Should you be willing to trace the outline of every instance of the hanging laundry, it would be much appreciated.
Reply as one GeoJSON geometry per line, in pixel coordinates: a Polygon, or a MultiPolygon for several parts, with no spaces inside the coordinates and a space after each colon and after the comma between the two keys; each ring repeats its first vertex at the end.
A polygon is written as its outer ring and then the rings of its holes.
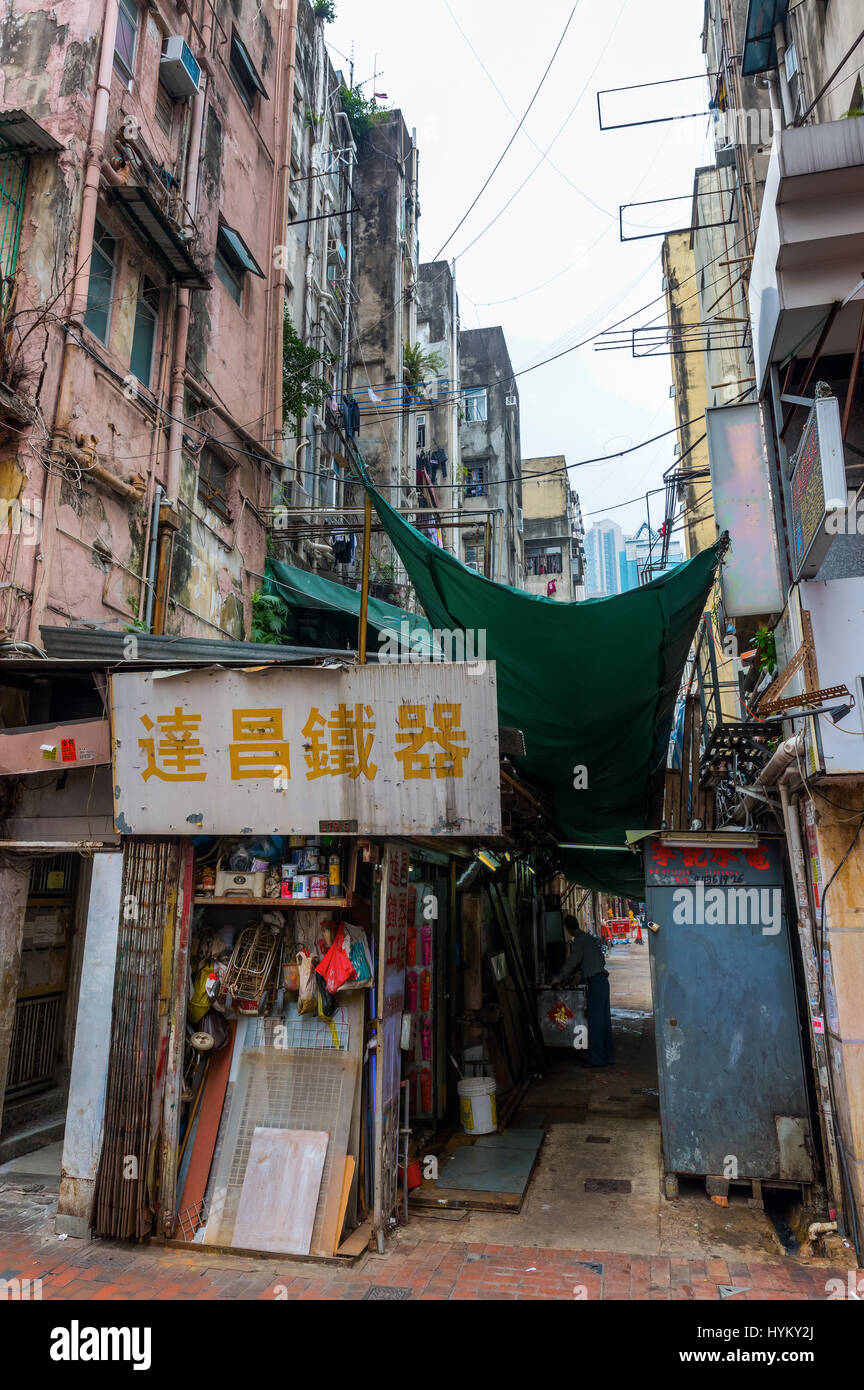
{"type": "Polygon", "coordinates": [[[353,564],[356,551],[356,534],[345,532],[333,532],[330,538],[330,543],[333,550],[334,561],[339,564],[353,564]]]}
{"type": "Polygon", "coordinates": [[[353,396],[345,396],[341,402],[340,413],[346,436],[350,439],[359,433],[360,427],[360,417],[359,404],[353,396]]]}
{"type": "Polygon", "coordinates": [[[429,456],[430,462],[430,473],[433,484],[437,481],[437,475],[440,469],[442,479],[447,477],[447,466],[448,457],[445,450],[441,447],[437,447],[431,451],[429,456]]]}
{"type": "Polygon", "coordinates": [[[379,404],[382,402],[382,398],[376,394],[372,388],[369,388],[367,392],[369,399],[374,403],[379,404]]]}
{"type": "Polygon", "coordinates": [[[556,580],[550,579],[547,584],[547,597],[553,597],[557,592],[557,585],[556,580]]]}

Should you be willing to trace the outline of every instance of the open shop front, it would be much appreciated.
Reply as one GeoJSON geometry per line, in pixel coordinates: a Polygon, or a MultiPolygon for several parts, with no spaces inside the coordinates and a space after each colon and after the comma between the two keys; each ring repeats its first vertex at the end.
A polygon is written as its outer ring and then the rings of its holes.
{"type": "Polygon", "coordinates": [[[124,876],[103,1144],[93,1214],[96,1234],[136,1239],[151,1235],[226,1248],[324,1257],[359,1251],[396,1221],[412,1085],[420,1112],[444,1105],[443,967],[450,882],[448,834],[497,834],[500,818],[494,667],[480,675],[456,665],[434,670],[349,667],[116,673],[112,683],[117,824],[124,842],[124,876]],[[417,998],[408,1086],[402,1085],[407,960],[416,960],[417,998]]]}

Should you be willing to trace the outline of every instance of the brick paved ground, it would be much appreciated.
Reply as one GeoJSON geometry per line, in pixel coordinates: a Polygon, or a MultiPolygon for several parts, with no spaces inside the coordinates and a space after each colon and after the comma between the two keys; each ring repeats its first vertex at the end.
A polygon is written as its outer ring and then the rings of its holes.
{"type": "Polygon", "coordinates": [[[6,1189],[0,1195],[0,1279],[42,1279],[42,1300],[173,1300],[364,1299],[374,1287],[409,1289],[412,1300],[720,1300],[730,1285],[744,1291],[726,1296],[736,1300],[826,1300],[826,1280],[839,1277],[846,1288],[850,1265],[844,1268],[822,1261],[804,1262],[780,1257],[772,1262],[729,1263],[719,1259],[647,1258],[614,1253],[437,1241],[428,1231],[402,1233],[383,1257],[369,1253],[351,1265],[254,1259],[210,1253],[197,1247],[184,1250],[103,1242],[61,1241],[52,1233],[52,1205],[6,1189]]]}

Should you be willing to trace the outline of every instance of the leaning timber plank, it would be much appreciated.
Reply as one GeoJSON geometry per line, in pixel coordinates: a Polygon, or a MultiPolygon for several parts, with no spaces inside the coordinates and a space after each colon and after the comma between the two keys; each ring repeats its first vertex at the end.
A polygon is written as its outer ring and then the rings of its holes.
{"type": "Polygon", "coordinates": [[[456,1208],[486,1211],[517,1212],[521,1209],[524,1193],[514,1193],[484,1192],[465,1189],[447,1188],[445,1196],[443,1191],[432,1186],[427,1190],[423,1187],[415,1189],[412,1194],[412,1200],[415,1206],[422,1206],[428,1208],[456,1208]]]}
{"type": "Polygon", "coordinates": [[[348,1203],[348,1199],[356,1165],[353,1156],[347,1155],[345,1162],[343,1181],[336,1230],[336,1238],[334,1244],[334,1255],[338,1252],[339,1242],[341,1235],[348,1203]]]}
{"type": "Polygon", "coordinates": [[[340,1256],[349,1256],[353,1257],[362,1254],[366,1249],[372,1234],[372,1221],[364,1221],[342,1244],[336,1253],[340,1256]]]}

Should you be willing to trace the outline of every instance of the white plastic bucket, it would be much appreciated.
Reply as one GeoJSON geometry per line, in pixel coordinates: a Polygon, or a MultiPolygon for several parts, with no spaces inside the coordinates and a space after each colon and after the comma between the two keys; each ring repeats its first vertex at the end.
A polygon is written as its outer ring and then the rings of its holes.
{"type": "Polygon", "coordinates": [[[484,1077],[464,1078],[458,1083],[457,1092],[459,1097],[462,1126],[466,1134],[481,1135],[492,1133],[497,1130],[496,1085],[494,1078],[484,1077]]]}

